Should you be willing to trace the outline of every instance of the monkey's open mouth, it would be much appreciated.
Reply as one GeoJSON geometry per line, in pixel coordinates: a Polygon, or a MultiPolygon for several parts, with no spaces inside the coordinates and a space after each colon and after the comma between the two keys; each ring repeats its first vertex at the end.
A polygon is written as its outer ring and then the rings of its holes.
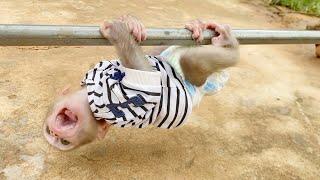
{"type": "Polygon", "coordinates": [[[71,111],[65,108],[60,111],[61,112],[57,115],[56,119],[56,123],[57,127],[58,128],[62,130],[67,130],[72,129],[76,126],[78,119],[76,115],[71,111]]]}

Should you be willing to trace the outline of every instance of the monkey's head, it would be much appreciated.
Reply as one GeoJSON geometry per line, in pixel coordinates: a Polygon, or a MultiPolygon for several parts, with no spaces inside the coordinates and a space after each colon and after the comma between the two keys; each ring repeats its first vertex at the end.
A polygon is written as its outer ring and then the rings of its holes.
{"type": "Polygon", "coordinates": [[[59,96],[50,109],[46,119],[45,120],[43,126],[43,132],[46,139],[50,144],[57,148],[61,150],[70,150],[80,146],[91,142],[97,139],[103,139],[110,125],[104,121],[97,121],[93,116],[88,103],[87,97],[87,93],[86,88],[79,90],[72,93],[67,89],[61,92],[59,96]]]}

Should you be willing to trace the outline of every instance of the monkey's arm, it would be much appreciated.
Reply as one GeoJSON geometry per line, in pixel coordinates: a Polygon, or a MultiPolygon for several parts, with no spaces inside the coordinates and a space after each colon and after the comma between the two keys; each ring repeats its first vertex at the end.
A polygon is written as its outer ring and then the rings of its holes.
{"type": "Polygon", "coordinates": [[[142,49],[138,44],[131,33],[129,28],[124,22],[115,21],[110,28],[109,36],[110,35],[109,39],[113,44],[116,49],[116,50],[121,62],[125,67],[140,70],[149,71],[153,70],[147,59],[145,59],[145,55],[142,50],[142,49]]]}

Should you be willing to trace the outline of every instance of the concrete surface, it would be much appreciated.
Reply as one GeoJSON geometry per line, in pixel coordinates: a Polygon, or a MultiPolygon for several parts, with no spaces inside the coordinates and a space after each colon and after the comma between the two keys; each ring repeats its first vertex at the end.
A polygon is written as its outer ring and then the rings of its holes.
{"type": "MultiPolygon", "coordinates": [[[[124,130],[113,128],[106,139],[71,152],[60,152],[50,147],[42,137],[41,126],[49,105],[58,90],[69,84],[77,87],[85,72],[94,64],[103,58],[116,58],[113,48],[99,47],[0,47],[0,179],[178,179],[320,179],[320,60],[314,58],[314,45],[269,45],[267,46],[241,46],[241,61],[238,66],[230,69],[231,79],[226,88],[214,96],[205,99],[184,127],[170,131],[153,128],[124,130]]],[[[281,11],[277,8],[264,7],[260,1],[228,0],[221,1],[207,0],[200,1],[156,0],[152,1],[142,0],[113,0],[107,1],[99,0],[31,1],[7,0],[0,2],[0,23],[69,24],[80,24],[97,25],[104,19],[110,19],[126,13],[134,14],[143,20],[147,27],[182,27],[185,22],[194,18],[215,19],[220,22],[228,23],[237,28],[303,28],[308,22],[320,21],[318,19],[281,11]]]]}

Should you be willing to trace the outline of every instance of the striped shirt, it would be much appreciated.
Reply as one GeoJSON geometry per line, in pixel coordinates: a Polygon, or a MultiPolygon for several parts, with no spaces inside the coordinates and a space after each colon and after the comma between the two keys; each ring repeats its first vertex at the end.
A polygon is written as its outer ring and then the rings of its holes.
{"type": "Polygon", "coordinates": [[[155,71],[142,71],[126,68],[118,60],[106,61],[102,61],[86,73],[86,75],[81,84],[86,86],[88,94],[88,101],[94,116],[97,120],[104,120],[113,125],[119,127],[132,127],[143,128],[149,125],[153,125],[160,128],[166,128],[168,129],[178,127],[185,123],[192,110],[192,100],[182,77],[167,62],[160,59],[162,57],[149,56],[145,56],[153,67],[155,71]]]}

